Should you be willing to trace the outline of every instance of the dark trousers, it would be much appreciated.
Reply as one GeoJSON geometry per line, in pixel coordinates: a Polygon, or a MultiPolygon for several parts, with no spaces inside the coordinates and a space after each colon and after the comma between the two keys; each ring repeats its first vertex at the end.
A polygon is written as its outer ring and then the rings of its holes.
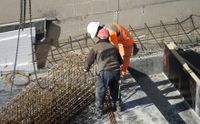
{"type": "Polygon", "coordinates": [[[109,86],[110,92],[110,94],[112,98],[112,102],[115,103],[117,102],[115,101],[118,101],[119,84],[118,82],[120,78],[120,72],[119,70],[115,70],[113,71],[100,71],[97,78],[96,87],[96,93],[95,91],[96,99],[96,103],[97,107],[100,107],[98,108],[103,109],[104,105],[105,97],[107,89],[109,86]]]}

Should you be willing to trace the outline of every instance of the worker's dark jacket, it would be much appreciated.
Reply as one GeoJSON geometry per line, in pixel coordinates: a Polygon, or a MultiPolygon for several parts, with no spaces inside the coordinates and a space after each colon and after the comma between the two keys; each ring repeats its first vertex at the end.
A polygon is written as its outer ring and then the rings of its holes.
{"type": "Polygon", "coordinates": [[[112,71],[120,68],[121,59],[118,51],[115,46],[111,45],[108,40],[104,39],[100,39],[94,46],[90,51],[88,57],[86,59],[85,64],[85,68],[88,72],[91,66],[95,61],[96,59],[97,67],[97,73],[98,73],[103,70],[112,71]]]}

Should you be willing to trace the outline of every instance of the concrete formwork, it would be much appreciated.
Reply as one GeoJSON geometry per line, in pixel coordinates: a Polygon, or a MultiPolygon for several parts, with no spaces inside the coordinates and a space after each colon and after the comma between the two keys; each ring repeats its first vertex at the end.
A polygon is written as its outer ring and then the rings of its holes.
{"type": "Polygon", "coordinates": [[[199,96],[198,92],[200,83],[199,76],[199,69],[197,64],[197,67],[193,61],[189,61],[186,59],[190,59],[195,57],[198,63],[199,53],[196,52],[190,53],[190,56],[188,56],[188,52],[190,51],[182,50],[178,49],[176,45],[173,42],[169,44],[168,43],[165,50],[163,66],[164,67],[163,70],[168,77],[169,79],[181,93],[181,94],[188,103],[190,103],[190,104],[197,113],[199,116],[199,96]]]}

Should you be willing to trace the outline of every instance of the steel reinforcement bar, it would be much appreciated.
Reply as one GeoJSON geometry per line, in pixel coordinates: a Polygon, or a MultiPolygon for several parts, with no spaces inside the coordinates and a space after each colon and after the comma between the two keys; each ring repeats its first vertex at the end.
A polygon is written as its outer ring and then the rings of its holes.
{"type": "MultiPolygon", "coordinates": [[[[168,43],[172,41],[179,46],[182,45],[186,45],[190,44],[192,45],[197,44],[199,43],[200,35],[200,16],[194,15],[190,15],[190,16],[183,20],[175,18],[176,21],[168,23],[161,20],[159,24],[152,26],[147,23],[145,23],[145,27],[141,28],[134,28],[133,26],[129,25],[129,31],[132,32],[135,42],[140,49],[138,55],[142,56],[143,55],[150,54],[156,52],[163,51],[164,49],[164,44],[162,43],[168,43]]],[[[61,58],[62,58],[64,54],[70,51],[78,51],[83,54],[87,54],[89,49],[95,44],[95,41],[92,39],[86,34],[81,34],[83,35],[79,35],[67,38],[59,41],[59,46],[51,46],[51,53],[48,54],[47,58],[44,57],[44,58],[40,58],[40,61],[47,61],[48,68],[49,67],[62,60],[61,58]]],[[[48,44],[42,43],[40,44],[36,44],[36,46],[44,45],[48,44]]]]}
{"type": "Polygon", "coordinates": [[[84,73],[82,69],[84,58],[85,57],[75,53],[69,52],[60,64],[53,66],[47,73],[45,77],[39,80],[40,85],[45,87],[45,89],[39,87],[38,83],[32,83],[27,87],[20,93],[13,98],[10,102],[3,106],[0,110],[0,124],[14,124],[16,123],[25,124],[31,123],[42,124],[42,123],[49,124],[61,123],[67,120],[75,114],[93,101],[94,101],[94,85],[95,77],[89,73],[84,73]]]}

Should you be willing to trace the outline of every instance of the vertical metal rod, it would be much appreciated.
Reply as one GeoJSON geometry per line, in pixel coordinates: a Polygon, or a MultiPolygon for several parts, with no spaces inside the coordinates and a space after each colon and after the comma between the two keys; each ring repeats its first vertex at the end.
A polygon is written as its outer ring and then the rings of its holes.
{"type": "Polygon", "coordinates": [[[156,38],[153,33],[150,29],[146,23],[145,24],[145,25],[149,32],[157,43],[160,47],[161,49],[162,47],[156,38]]]}
{"type": "Polygon", "coordinates": [[[85,37],[85,44],[88,50],[90,50],[88,44],[88,34],[86,32],[85,37]]]}
{"type": "Polygon", "coordinates": [[[96,43],[91,37],[90,39],[94,42],[92,43],[96,44],[96,43]]]}
{"type": "Polygon", "coordinates": [[[162,26],[167,33],[170,38],[171,38],[174,43],[176,43],[176,42],[170,34],[165,26],[165,25],[162,21],[161,19],[160,22],[162,26]]]}
{"type": "Polygon", "coordinates": [[[192,41],[184,29],[182,25],[178,19],[177,17],[176,19],[177,21],[179,26],[180,26],[184,33],[186,35],[190,42],[192,42],[192,41]]]}
{"type": "Polygon", "coordinates": [[[197,34],[200,36],[200,34],[196,27],[194,23],[193,17],[191,17],[191,19],[192,25],[197,34]]]}
{"type": "Polygon", "coordinates": [[[72,38],[73,37],[69,36],[69,39],[71,50],[74,51],[72,42],[72,38]]]}
{"type": "Polygon", "coordinates": [[[58,47],[62,52],[66,57],[66,54],[64,50],[59,46],[58,47]]]}
{"type": "Polygon", "coordinates": [[[138,37],[138,36],[135,31],[132,27],[133,26],[129,25],[130,29],[131,29],[138,40],[143,51],[146,50],[147,50],[145,46],[143,45],[141,41],[138,37]]]}
{"type": "Polygon", "coordinates": [[[117,3],[117,7],[116,16],[117,20],[116,18],[117,23],[119,23],[119,6],[120,8],[119,4],[120,6],[120,1],[118,0],[117,3]]]}
{"type": "Polygon", "coordinates": [[[23,22],[22,31],[25,27],[26,21],[26,0],[24,0],[23,13],[23,22]]]}
{"type": "Polygon", "coordinates": [[[46,61],[47,59],[48,63],[50,63],[53,67],[53,63],[47,58],[46,61]]]}
{"type": "Polygon", "coordinates": [[[83,55],[84,54],[83,47],[82,49],[81,45],[79,41],[77,41],[83,55]]]}
{"type": "Polygon", "coordinates": [[[57,47],[56,48],[57,53],[58,52],[61,57],[64,57],[57,47]]]}
{"type": "MultiPolygon", "coordinates": [[[[24,23],[23,22],[23,13],[24,11],[23,10],[24,6],[23,8],[24,4],[24,0],[20,0],[20,24],[24,23]]],[[[20,25],[19,28],[22,28],[20,25]]]]}

